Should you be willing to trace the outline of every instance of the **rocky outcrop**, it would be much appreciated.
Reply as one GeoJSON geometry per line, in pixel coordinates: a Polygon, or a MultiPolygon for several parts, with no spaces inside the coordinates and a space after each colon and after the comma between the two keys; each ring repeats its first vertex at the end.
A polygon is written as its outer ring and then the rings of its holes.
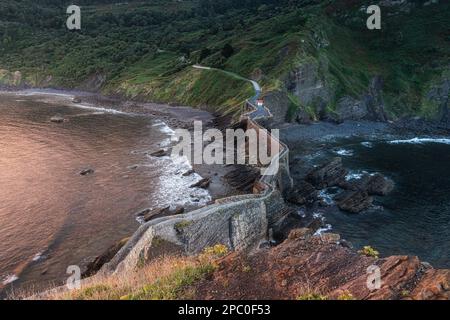
{"type": "Polygon", "coordinates": [[[269,108],[273,116],[271,121],[274,125],[280,123],[288,121],[287,117],[289,106],[289,99],[286,93],[281,91],[273,91],[268,93],[264,97],[264,101],[265,105],[269,108]]]}
{"type": "Polygon", "coordinates": [[[351,190],[349,191],[345,191],[341,193],[334,198],[339,209],[352,213],[359,213],[367,209],[372,205],[373,201],[373,197],[369,196],[369,194],[365,191],[357,190],[355,191],[351,190]]]}
{"type": "Polygon", "coordinates": [[[439,120],[446,125],[450,125],[450,111],[449,106],[450,84],[450,76],[446,77],[443,77],[442,81],[439,84],[432,87],[427,94],[427,99],[433,103],[435,103],[438,105],[439,113],[439,120]]]}
{"type": "Polygon", "coordinates": [[[339,184],[340,187],[347,190],[351,190],[355,191],[358,190],[366,192],[370,195],[375,195],[384,196],[390,193],[394,188],[394,183],[391,179],[387,178],[380,174],[378,173],[372,175],[368,174],[364,174],[361,178],[357,179],[352,179],[348,181],[344,181],[339,184]]]}
{"type": "Polygon", "coordinates": [[[318,167],[311,170],[304,179],[318,189],[322,189],[327,187],[331,187],[337,185],[343,181],[348,172],[343,166],[341,158],[338,157],[318,167]]]}
{"type": "Polygon", "coordinates": [[[305,181],[301,181],[300,183],[296,185],[294,189],[289,193],[288,200],[290,202],[299,205],[310,204],[317,200],[318,194],[318,192],[315,187],[311,184],[305,181]]]}
{"type": "Polygon", "coordinates": [[[217,269],[212,276],[195,285],[196,299],[303,299],[315,295],[327,299],[362,299],[366,300],[379,299],[450,299],[450,270],[436,270],[421,263],[417,257],[403,256],[394,256],[382,259],[364,256],[345,246],[339,236],[334,234],[324,234],[316,236],[308,229],[292,230],[287,240],[275,247],[258,250],[251,255],[240,253],[233,253],[220,261],[217,269]],[[379,270],[381,278],[380,287],[367,285],[373,275],[373,268],[379,270]]]}
{"type": "Polygon", "coordinates": [[[209,186],[211,182],[211,178],[202,178],[202,179],[195,183],[190,186],[190,188],[200,188],[207,189],[209,186]]]}
{"type": "Polygon", "coordinates": [[[314,61],[309,61],[296,68],[289,73],[284,81],[287,91],[296,96],[302,106],[309,106],[313,108],[315,112],[322,120],[326,115],[326,107],[332,99],[334,95],[332,88],[326,82],[320,72],[320,68],[326,68],[326,66],[321,66],[321,63],[314,61]]]}

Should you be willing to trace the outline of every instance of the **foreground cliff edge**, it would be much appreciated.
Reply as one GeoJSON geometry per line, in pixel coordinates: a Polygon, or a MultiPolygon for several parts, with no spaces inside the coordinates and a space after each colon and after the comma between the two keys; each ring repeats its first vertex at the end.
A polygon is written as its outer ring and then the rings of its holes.
{"type": "Polygon", "coordinates": [[[207,248],[199,255],[192,257],[173,255],[163,256],[129,273],[97,278],[78,289],[70,291],[50,292],[34,296],[33,299],[57,299],[96,300],[101,299],[128,300],[165,299],[275,299],[320,300],[384,300],[389,299],[412,300],[446,300],[450,298],[450,270],[433,269],[428,263],[421,262],[417,257],[405,256],[393,256],[381,259],[360,253],[346,247],[337,234],[314,235],[311,229],[293,229],[288,238],[278,246],[262,248],[252,252],[229,252],[225,246],[219,245],[207,248]],[[372,266],[380,267],[381,285],[379,289],[369,290],[367,284],[371,279],[367,269],[372,266]]]}

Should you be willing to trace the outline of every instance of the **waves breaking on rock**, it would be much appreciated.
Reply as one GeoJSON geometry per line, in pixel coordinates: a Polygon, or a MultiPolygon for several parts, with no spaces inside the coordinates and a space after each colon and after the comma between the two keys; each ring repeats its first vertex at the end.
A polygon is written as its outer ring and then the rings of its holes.
{"type": "Polygon", "coordinates": [[[416,138],[401,140],[392,140],[387,142],[390,144],[416,144],[435,143],[446,144],[450,145],[450,138],[422,138],[414,137],[416,138]]]}

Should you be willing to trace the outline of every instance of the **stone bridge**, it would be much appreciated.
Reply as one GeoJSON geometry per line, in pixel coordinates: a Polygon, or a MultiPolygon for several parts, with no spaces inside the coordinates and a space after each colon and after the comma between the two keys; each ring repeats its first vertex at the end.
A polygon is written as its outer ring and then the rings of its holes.
{"type": "Polygon", "coordinates": [[[287,212],[282,194],[293,188],[289,170],[289,151],[286,145],[271,135],[257,120],[266,120],[271,117],[270,111],[263,105],[258,107],[255,102],[260,93],[259,85],[252,81],[257,95],[246,101],[241,119],[247,129],[264,130],[262,135],[257,135],[268,139],[270,149],[277,146],[279,153],[273,156],[269,168],[273,167],[275,174],[271,175],[264,175],[255,184],[254,193],[219,199],[212,204],[185,214],[159,218],[142,225],[135,233],[125,246],[120,250],[110,262],[103,266],[101,273],[121,272],[131,270],[140,264],[161,253],[174,250],[188,254],[195,254],[200,252],[206,247],[224,243],[230,250],[244,250],[258,247],[262,242],[270,240],[270,231],[286,216],[287,212]]]}

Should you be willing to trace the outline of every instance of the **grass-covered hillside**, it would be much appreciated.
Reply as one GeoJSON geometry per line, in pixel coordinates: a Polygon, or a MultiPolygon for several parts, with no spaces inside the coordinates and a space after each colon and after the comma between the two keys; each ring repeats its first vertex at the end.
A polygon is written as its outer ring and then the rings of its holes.
{"type": "Polygon", "coordinates": [[[367,14],[361,9],[368,1],[348,0],[337,1],[267,0],[147,0],[122,2],[111,0],[79,0],[74,2],[82,7],[82,31],[69,31],[65,27],[67,1],[1,0],[0,5],[0,83],[90,89],[97,89],[108,94],[118,94],[155,101],[214,107],[237,113],[241,102],[253,92],[249,83],[220,72],[197,70],[190,66],[195,63],[225,69],[259,81],[266,92],[280,90],[289,97],[290,113],[302,108],[315,118],[323,110],[333,114],[341,98],[347,96],[357,99],[366,92],[373,77],[379,75],[384,79],[383,96],[387,111],[393,117],[408,114],[433,116],[439,113],[439,103],[429,97],[430,88],[439,86],[443,78],[448,77],[450,9],[447,1],[430,2],[424,6],[423,1],[407,1],[399,6],[393,1],[374,1],[382,3],[382,30],[369,31],[366,27],[367,14]]]}

